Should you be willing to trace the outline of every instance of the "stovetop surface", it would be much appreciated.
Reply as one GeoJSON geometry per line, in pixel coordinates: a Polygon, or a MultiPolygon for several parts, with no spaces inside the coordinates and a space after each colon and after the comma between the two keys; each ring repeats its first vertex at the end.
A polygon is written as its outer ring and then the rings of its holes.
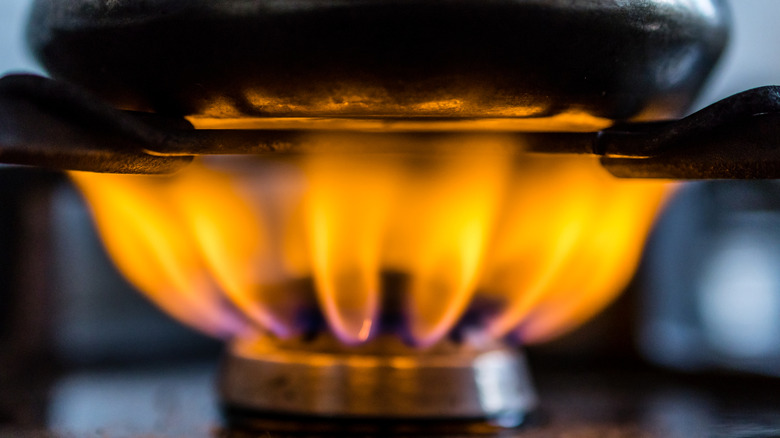
{"type": "MultiPolygon", "coordinates": [[[[597,367],[533,364],[542,406],[535,424],[500,435],[504,437],[533,438],[621,438],[625,437],[672,438],[720,437],[763,438],[780,437],[780,381],[728,375],[695,376],[675,374],[629,364],[602,365],[597,367]]],[[[0,437],[90,437],[100,438],[145,437],[240,438],[281,436],[273,433],[249,433],[227,429],[222,426],[213,388],[216,366],[211,363],[149,366],[126,369],[77,371],[64,373],[53,379],[6,382],[0,393],[0,437]]]]}

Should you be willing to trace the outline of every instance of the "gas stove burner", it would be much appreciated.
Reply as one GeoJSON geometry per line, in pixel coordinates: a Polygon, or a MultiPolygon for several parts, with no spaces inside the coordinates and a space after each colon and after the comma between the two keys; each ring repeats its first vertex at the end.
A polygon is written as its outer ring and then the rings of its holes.
{"type": "Polygon", "coordinates": [[[536,406],[537,399],[529,379],[523,357],[519,350],[496,343],[482,346],[444,342],[424,351],[409,347],[392,337],[382,338],[357,348],[346,347],[333,338],[323,335],[314,340],[281,341],[268,338],[236,341],[231,345],[223,365],[220,389],[221,399],[229,422],[239,427],[266,430],[323,431],[334,427],[338,430],[446,433],[487,431],[519,426],[536,406]]]}
{"type": "MultiPolygon", "coordinates": [[[[221,396],[231,422],[257,429],[280,429],[301,423],[324,429],[345,427],[359,431],[390,425],[432,433],[456,424],[464,430],[482,431],[517,426],[535,408],[535,398],[518,349],[521,343],[542,342],[576,327],[608,303],[630,278],[645,236],[668,187],[660,181],[622,181],[605,174],[596,161],[585,157],[530,155],[507,160],[503,141],[491,137],[448,139],[467,152],[446,156],[384,156],[313,154],[274,160],[237,156],[198,160],[173,176],[112,175],[78,172],[70,174],[90,203],[106,247],[125,276],[159,306],[184,323],[230,342],[223,371],[221,396]]],[[[325,134],[309,141],[355,147],[362,142],[348,135],[325,134]]],[[[425,148],[431,139],[408,139],[411,147],[425,148]]]]}
{"type": "Polygon", "coordinates": [[[231,342],[222,372],[221,397],[230,422],[255,429],[338,430],[461,433],[519,426],[537,405],[521,353],[508,345],[546,341],[584,322],[611,301],[629,279],[654,216],[668,189],[660,182],[617,180],[603,171],[630,178],[780,178],[780,149],[776,148],[780,87],[766,87],[741,93],[680,120],[723,51],[729,31],[729,12],[721,0],[564,1],[520,0],[397,1],[261,0],[36,0],[29,28],[30,47],[54,79],[23,75],[0,79],[0,161],[116,175],[69,173],[89,201],[106,246],[123,273],[155,303],[186,324],[231,342]],[[384,283],[389,272],[404,277],[395,288],[384,283]]]}

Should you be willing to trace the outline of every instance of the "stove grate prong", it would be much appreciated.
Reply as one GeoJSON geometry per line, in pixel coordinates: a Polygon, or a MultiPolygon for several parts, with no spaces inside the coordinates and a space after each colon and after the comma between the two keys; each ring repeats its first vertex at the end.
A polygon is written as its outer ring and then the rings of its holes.
{"type": "MultiPolygon", "coordinates": [[[[157,174],[172,173],[187,165],[194,157],[203,155],[300,153],[315,152],[307,138],[316,133],[344,134],[366,137],[359,150],[340,150],[339,153],[423,153],[428,152],[410,149],[403,140],[412,137],[434,137],[460,135],[486,135],[483,131],[454,132],[437,130],[393,131],[370,131],[283,129],[195,129],[189,121],[181,117],[118,110],[85,91],[67,83],[33,75],[9,75],[0,79],[0,163],[30,165],[58,169],[108,173],[157,174]],[[372,148],[371,138],[398,136],[397,149],[391,150],[372,148]]],[[[569,153],[601,156],[601,163],[613,175],[624,178],[708,179],[780,179],[780,86],[766,86],[742,92],[707,107],[685,118],[674,121],[620,123],[599,132],[500,132],[516,138],[517,150],[508,153],[569,153]]],[[[453,141],[452,152],[460,147],[453,141]]],[[[437,148],[436,153],[450,152],[437,148]]]]}

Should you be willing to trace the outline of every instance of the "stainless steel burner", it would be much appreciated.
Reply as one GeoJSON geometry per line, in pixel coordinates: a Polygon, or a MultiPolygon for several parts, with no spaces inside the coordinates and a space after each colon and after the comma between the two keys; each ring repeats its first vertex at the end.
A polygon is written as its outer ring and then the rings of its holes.
{"type": "Polygon", "coordinates": [[[414,349],[393,338],[378,339],[366,345],[352,348],[340,344],[332,338],[322,336],[316,340],[287,342],[266,338],[254,341],[237,341],[230,346],[222,371],[221,394],[223,403],[230,409],[253,413],[260,417],[298,417],[363,420],[391,419],[395,421],[430,422],[449,420],[483,421],[504,427],[518,426],[537,405],[537,398],[529,378],[524,357],[519,350],[495,344],[479,347],[466,343],[460,344],[445,342],[425,351],[414,349]]]}

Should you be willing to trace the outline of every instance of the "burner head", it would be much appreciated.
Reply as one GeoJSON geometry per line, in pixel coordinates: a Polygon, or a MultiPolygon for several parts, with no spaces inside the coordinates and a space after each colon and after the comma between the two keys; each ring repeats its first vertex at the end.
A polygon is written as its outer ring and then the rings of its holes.
{"type": "Polygon", "coordinates": [[[311,341],[280,341],[269,338],[236,341],[230,346],[221,374],[221,399],[229,422],[241,427],[266,430],[322,431],[335,427],[342,431],[418,431],[447,433],[449,427],[461,431],[485,431],[501,427],[519,426],[536,406],[537,398],[529,380],[523,356],[518,350],[494,344],[477,347],[466,344],[442,343],[426,351],[410,348],[391,336],[358,348],[345,347],[332,337],[323,336],[311,341]]]}
{"type": "Polygon", "coordinates": [[[180,0],[124,1],[90,0],[37,0],[28,30],[31,49],[53,77],[85,87],[121,108],[208,117],[326,116],[349,117],[546,117],[574,112],[612,120],[645,119],[679,116],[688,106],[722,52],[728,36],[729,15],[723,0],[639,0],[630,2],[595,0],[495,0],[491,1],[381,0],[364,1],[180,0]]]}

